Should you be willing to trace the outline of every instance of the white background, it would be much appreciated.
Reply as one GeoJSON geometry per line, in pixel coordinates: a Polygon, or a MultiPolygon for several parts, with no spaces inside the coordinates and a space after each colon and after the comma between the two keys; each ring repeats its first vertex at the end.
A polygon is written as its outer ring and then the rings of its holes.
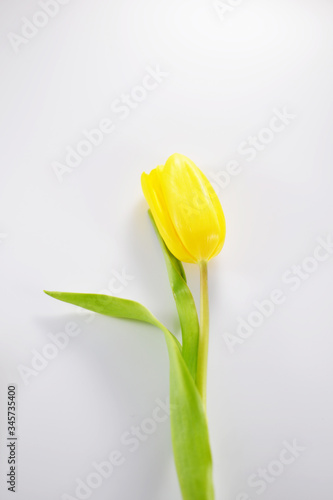
{"type": "MultiPolygon", "coordinates": [[[[74,497],[76,478],[84,479],[94,470],[91,463],[104,461],[112,450],[121,450],[126,461],[90,495],[93,500],[181,500],[173,462],[168,420],[133,453],[119,443],[122,433],[152,415],[156,398],[165,399],[168,393],[168,360],[163,335],[152,327],[96,316],[91,323],[74,307],[44,296],[42,289],[96,293],[107,287],[115,272],[125,271],[131,278],[118,295],[143,302],[174,332],[180,329],[160,250],[149,222],[139,178],[176,151],[190,157],[210,177],[221,174],[230,160],[238,161],[241,171],[224,189],[217,187],[227,220],[227,239],[223,251],[210,265],[211,325],[208,406],[217,500],[333,499],[332,460],[332,295],[333,255],[293,292],[281,276],[313,254],[318,238],[332,234],[332,92],[333,6],[330,0],[245,0],[220,17],[211,1],[70,0],[49,22],[15,52],[7,34],[21,32],[24,17],[31,20],[40,7],[34,0],[2,0],[0,9],[1,49],[1,133],[0,267],[1,277],[0,497],[28,500],[60,500],[66,492],[74,497]],[[18,479],[16,495],[6,490],[6,388],[11,382],[18,385],[18,479]],[[54,162],[64,162],[67,147],[76,147],[86,129],[94,129],[104,117],[113,119],[115,130],[60,182],[53,169],[54,162]],[[236,335],[237,317],[247,318],[255,308],[252,302],[265,300],[278,287],[287,299],[232,353],[226,346],[225,333],[236,335]],[[19,364],[31,368],[34,348],[40,353],[50,341],[48,334],[62,332],[69,321],[76,321],[82,332],[25,385],[18,371],[19,364]],[[142,83],[149,66],[169,74],[124,120],[110,108],[113,101],[142,83]],[[296,116],[252,161],[236,149],[268,125],[277,107],[296,116]],[[287,440],[305,448],[260,495],[247,479],[278,458],[287,440]]],[[[189,264],[186,268],[191,288],[198,299],[198,270],[189,264]]]]}

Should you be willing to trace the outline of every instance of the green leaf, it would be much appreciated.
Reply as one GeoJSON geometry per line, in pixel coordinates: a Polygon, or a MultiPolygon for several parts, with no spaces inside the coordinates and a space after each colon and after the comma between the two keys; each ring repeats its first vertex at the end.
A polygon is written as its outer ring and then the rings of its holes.
{"type": "Polygon", "coordinates": [[[198,345],[199,341],[199,324],[197,312],[194,300],[191,292],[186,282],[186,275],[182,263],[170,252],[160,234],[153,218],[150,209],[148,212],[162,249],[172,290],[176,305],[180,322],[182,333],[182,353],[185,361],[194,380],[196,380],[197,370],[198,345]]]}
{"type": "Polygon", "coordinates": [[[168,349],[170,365],[170,411],[172,440],[176,467],[182,494],[184,500],[214,500],[214,494],[212,476],[212,461],[206,416],[198,390],[182,355],[179,343],[163,324],[158,321],[148,309],[136,302],[106,295],[74,293],[52,292],[46,292],[51,297],[88,309],[92,311],[114,317],[133,319],[149,323],[160,328],[164,334],[168,349]]]}
{"type": "Polygon", "coordinates": [[[45,291],[46,294],[54,298],[95,312],[114,317],[132,319],[150,323],[152,323],[150,312],[143,306],[137,302],[101,294],[77,293],[57,292],[45,291]]]}
{"type": "Polygon", "coordinates": [[[205,411],[198,390],[181,353],[176,347],[173,337],[164,332],[169,352],[170,368],[170,398],[171,420],[171,432],[176,468],[181,489],[184,500],[214,500],[214,491],[212,473],[212,459],[209,439],[208,426],[205,411]]]}
{"type": "MultiPolygon", "coordinates": [[[[102,294],[76,293],[49,291],[43,291],[48,295],[58,300],[78,306],[94,312],[113,317],[118,318],[135,320],[151,324],[160,328],[162,326],[165,328],[150,311],[138,302],[102,294]]],[[[181,346],[176,338],[169,332],[172,337],[174,337],[179,349],[181,350],[181,346]]]]}

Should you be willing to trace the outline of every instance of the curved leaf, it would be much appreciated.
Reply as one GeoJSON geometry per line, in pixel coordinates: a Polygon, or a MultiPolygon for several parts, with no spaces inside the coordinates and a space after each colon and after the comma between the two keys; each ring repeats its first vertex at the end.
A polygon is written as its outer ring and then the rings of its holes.
{"type": "MultiPolygon", "coordinates": [[[[161,327],[165,328],[149,310],[141,304],[135,301],[120,298],[107,295],[100,294],[78,293],[47,291],[44,290],[44,293],[58,300],[78,306],[97,313],[117,318],[135,320],[148,323],[161,328],[161,327]]],[[[174,335],[167,330],[174,339],[180,351],[182,349],[180,344],[174,335]]]]}
{"type": "Polygon", "coordinates": [[[209,439],[208,426],[205,411],[198,390],[181,354],[174,341],[174,337],[164,332],[168,348],[170,364],[170,398],[171,420],[171,432],[176,468],[181,489],[184,500],[215,500],[212,473],[212,459],[209,439]]]}
{"type": "Polygon", "coordinates": [[[149,310],[147,309],[139,303],[134,301],[101,294],[77,293],[73,293],[50,291],[43,291],[48,295],[56,299],[99,313],[113,317],[132,319],[154,324],[153,317],[149,310]]]}
{"type": "Polygon", "coordinates": [[[176,305],[180,322],[182,333],[182,353],[185,361],[194,380],[196,380],[197,363],[199,336],[199,324],[197,312],[194,300],[191,292],[186,282],[186,275],[182,264],[169,250],[165,244],[159,232],[152,215],[150,209],[148,212],[162,249],[172,290],[176,305]]]}
{"type": "Polygon", "coordinates": [[[198,390],[182,355],[180,345],[177,340],[164,325],[159,322],[148,309],[136,302],[106,295],[74,293],[52,292],[45,291],[51,297],[82,307],[95,312],[114,317],[133,319],[149,323],[160,328],[164,334],[168,349],[170,365],[170,411],[172,440],[176,467],[182,494],[184,500],[214,500],[214,494],[212,476],[212,461],[206,416],[198,390]]]}

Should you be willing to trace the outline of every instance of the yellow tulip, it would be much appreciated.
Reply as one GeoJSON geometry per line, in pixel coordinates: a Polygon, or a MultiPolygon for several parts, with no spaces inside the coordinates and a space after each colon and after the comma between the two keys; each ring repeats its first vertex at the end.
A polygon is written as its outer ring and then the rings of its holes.
{"type": "Polygon", "coordinates": [[[196,263],[209,260],[217,255],[221,250],[224,244],[226,228],[224,215],[219,199],[209,181],[195,164],[186,156],[179,154],[174,154],[168,158],[164,166],[159,166],[152,170],[149,174],[143,173],[141,179],[143,192],[148,203],[159,231],[165,243],[173,255],[183,262],[196,263]]]}

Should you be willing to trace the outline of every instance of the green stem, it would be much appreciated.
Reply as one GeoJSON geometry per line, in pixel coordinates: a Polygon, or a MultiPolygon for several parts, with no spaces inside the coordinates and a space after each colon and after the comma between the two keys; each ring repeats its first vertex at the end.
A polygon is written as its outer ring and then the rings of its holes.
{"type": "Polygon", "coordinates": [[[209,338],[209,308],[208,285],[208,280],[207,261],[202,261],[199,263],[200,271],[200,325],[199,342],[198,355],[197,378],[197,386],[202,399],[204,408],[206,409],[206,397],[207,375],[208,350],[209,338]]]}

